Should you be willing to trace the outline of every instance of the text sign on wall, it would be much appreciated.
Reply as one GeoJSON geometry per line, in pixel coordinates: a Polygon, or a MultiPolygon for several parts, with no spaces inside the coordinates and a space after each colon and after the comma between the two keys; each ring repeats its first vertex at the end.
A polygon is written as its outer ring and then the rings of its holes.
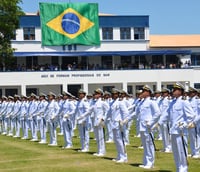
{"type": "Polygon", "coordinates": [[[78,74],[73,73],[71,74],[43,74],[42,73],[41,78],[76,78],[81,77],[79,78],[90,77],[110,77],[110,74],[108,73],[92,73],[86,74],[76,73],[78,74]]]}

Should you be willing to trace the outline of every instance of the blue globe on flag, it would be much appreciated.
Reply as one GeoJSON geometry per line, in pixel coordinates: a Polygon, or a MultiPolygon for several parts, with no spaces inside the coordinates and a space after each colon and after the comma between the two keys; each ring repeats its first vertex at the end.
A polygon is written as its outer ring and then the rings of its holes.
{"type": "Polygon", "coordinates": [[[80,21],[77,15],[73,13],[67,13],[63,16],[62,21],[62,26],[63,30],[69,34],[74,34],[78,32],[80,28],[80,21]]]}

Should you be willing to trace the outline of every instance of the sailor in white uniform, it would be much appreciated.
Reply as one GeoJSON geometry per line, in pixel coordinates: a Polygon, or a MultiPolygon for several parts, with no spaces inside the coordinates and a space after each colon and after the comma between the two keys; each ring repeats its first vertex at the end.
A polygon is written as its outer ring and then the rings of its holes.
{"type": "Polygon", "coordinates": [[[58,116],[60,108],[57,101],[55,100],[56,96],[53,92],[49,92],[48,97],[49,104],[47,106],[44,116],[47,121],[49,125],[48,124],[50,131],[49,129],[50,133],[50,143],[47,145],[52,146],[57,146],[58,142],[57,144],[57,133],[56,129],[58,125],[58,116]]]}
{"type": "Polygon", "coordinates": [[[65,149],[68,149],[73,147],[72,139],[73,135],[73,120],[75,112],[75,108],[76,108],[74,103],[73,102],[71,93],[65,91],[64,90],[62,94],[63,96],[63,103],[61,108],[61,112],[63,119],[62,118],[62,123],[64,139],[64,146],[61,148],[65,149]]]}
{"type": "Polygon", "coordinates": [[[46,144],[46,119],[44,118],[44,114],[48,105],[48,101],[46,99],[47,95],[43,93],[40,93],[39,95],[39,99],[40,101],[38,105],[37,112],[36,111],[37,115],[37,116],[40,120],[39,124],[38,122],[40,134],[40,140],[39,144],[46,144]]]}
{"type": "MultiPolygon", "coordinates": [[[[187,157],[188,153],[187,148],[187,128],[189,124],[193,122],[195,115],[191,105],[188,100],[186,100],[182,97],[184,93],[184,87],[183,85],[179,83],[175,83],[173,86],[173,99],[169,106],[168,111],[168,115],[166,112],[166,119],[163,117],[162,119],[164,122],[167,118],[170,124],[170,132],[172,144],[172,150],[176,167],[176,172],[187,172],[188,170],[188,166],[187,157]]],[[[162,125],[162,121],[158,122],[162,125]]]]}
{"type": "Polygon", "coordinates": [[[114,141],[116,146],[117,152],[117,157],[112,161],[116,161],[118,163],[126,163],[128,160],[126,149],[126,146],[124,140],[124,134],[125,134],[123,129],[124,125],[128,125],[126,124],[121,124],[121,122],[129,116],[129,113],[124,101],[120,100],[119,99],[120,90],[113,88],[111,94],[112,92],[112,99],[113,99],[110,103],[110,109],[108,113],[108,119],[110,116],[111,120],[111,124],[113,132],[114,141]]]}
{"type": "Polygon", "coordinates": [[[80,152],[88,152],[89,150],[89,139],[90,121],[90,117],[88,116],[84,116],[88,113],[89,107],[89,103],[86,98],[86,92],[84,90],[80,89],[78,92],[78,97],[79,99],[76,105],[75,116],[77,120],[77,124],[79,132],[81,145],[81,149],[80,152]]]}
{"type": "MultiPolygon", "coordinates": [[[[200,140],[199,136],[200,132],[197,126],[196,126],[192,128],[187,129],[189,130],[188,131],[190,143],[191,157],[194,158],[200,158],[200,142],[199,142],[200,140]]],[[[197,96],[198,90],[192,87],[189,87],[189,99],[188,99],[195,113],[195,118],[200,115],[200,100],[197,96]]]]}

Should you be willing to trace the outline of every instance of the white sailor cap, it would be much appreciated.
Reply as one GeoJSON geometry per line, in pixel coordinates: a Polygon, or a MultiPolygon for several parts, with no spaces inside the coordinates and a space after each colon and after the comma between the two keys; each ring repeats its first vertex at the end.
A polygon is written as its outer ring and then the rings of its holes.
{"type": "Polygon", "coordinates": [[[67,96],[72,97],[72,94],[71,93],[67,91],[63,91],[62,94],[63,96],[67,96]]]}
{"type": "Polygon", "coordinates": [[[153,94],[153,92],[152,88],[148,85],[144,85],[142,88],[143,92],[146,91],[151,92],[149,93],[153,94]]]}
{"type": "Polygon", "coordinates": [[[47,95],[41,92],[39,95],[39,97],[46,97],[47,95]]]}
{"type": "Polygon", "coordinates": [[[198,90],[197,89],[193,87],[189,87],[189,92],[198,92],[198,90]]]}
{"type": "Polygon", "coordinates": [[[111,92],[113,94],[119,94],[120,92],[121,91],[115,88],[113,88],[111,92]]]}
{"type": "Polygon", "coordinates": [[[86,94],[86,92],[82,89],[81,88],[78,92],[78,94],[86,94]]]}
{"type": "Polygon", "coordinates": [[[32,92],[30,96],[32,97],[36,97],[36,94],[33,93],[32,92]]]}
{"type": "Polygon", "coordinates": [[[107,91],[106,92],[105,90],[104,95],[111,95],[111,93],[107,91]]]}
{"type": "Polygon", "coordinates": [[[16,94],[15,93],[14,98],[16,98],[20,99],[20,96],[16,94]]]}
{"type": "Polygon", "coordinates": [[[12,96],[8,96],[8,99],[12,99],[13,101],[14,97],[12,96]]]}
{"type": "Polygon", "coordinates": [[[95,91],[94,89],[94,93],[100,94],[103,95],[103,90],[99,88],[98,87],[95,91]]]}
{"type": "Polygon", "coordinates": [[[56,94],[50,91],[48,94],[48,96],[51,96],[56,97],[56,94]]]}
{"type": "Polygon", "coordinates": [[[170,93],[170,90],[168,88],[164,87],[163,87],[161,91],[163,93],[168,93],[166,92],[170,93]]]}
{"type": "Polygon", "coordinates": [[[7,97],[3,95],[2,98],[5,99],[9,99],[7,97]]]}
{"type": "Polygon", "coordinates": [[[184,92],[185,89],[183,85],[181,83],[177,82],[173,85],[173,90],[180,89],[178,90],[183,90],[184,92]]]}

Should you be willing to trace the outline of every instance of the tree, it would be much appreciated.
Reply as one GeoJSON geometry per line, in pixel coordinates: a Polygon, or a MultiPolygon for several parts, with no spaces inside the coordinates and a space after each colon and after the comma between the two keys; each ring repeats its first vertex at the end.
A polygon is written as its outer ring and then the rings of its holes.
{"type": "Polygon", "coordinates": [[[15,60],[14,56],[13,58],[13,53],[14,49],[11,46],[11,40],[15,38],[15,32],[19,27],[19,16],[23,15],[24,14],[20,7],[19,6],[20,3],[22,3],[22,0],[1,0],[0,7],[0,63],[3,69],[4,70],[9,69],[15,60]]]}

